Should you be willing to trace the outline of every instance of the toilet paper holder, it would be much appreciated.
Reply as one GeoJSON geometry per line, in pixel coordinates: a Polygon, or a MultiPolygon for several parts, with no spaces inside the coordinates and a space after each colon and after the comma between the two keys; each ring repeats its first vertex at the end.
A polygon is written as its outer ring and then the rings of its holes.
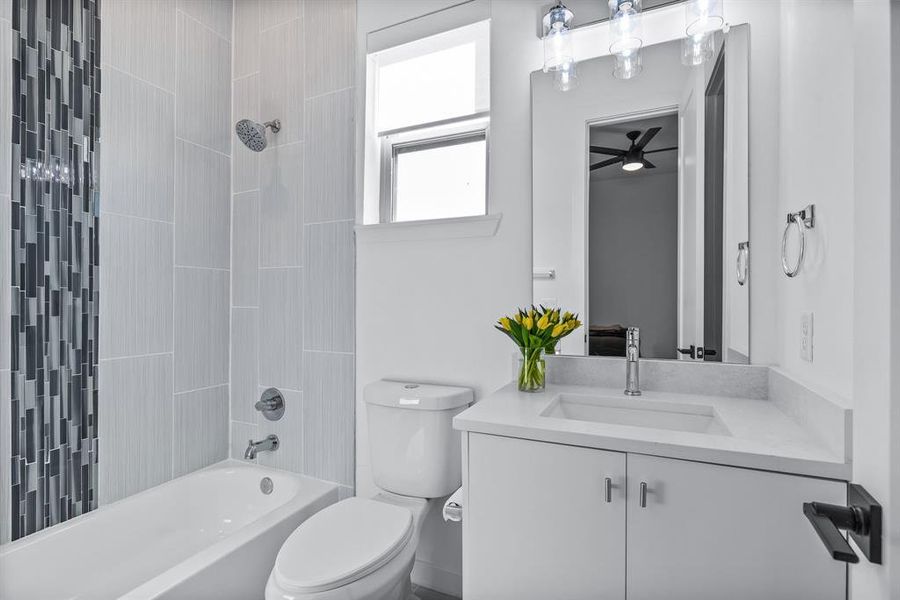
{"type": "Polygon", "coordinates": [[[442,512],[442,517],[445,522],[461,522],[463,519],[462,492],[462,488],[459,488],[445,501],[442,512]]]}

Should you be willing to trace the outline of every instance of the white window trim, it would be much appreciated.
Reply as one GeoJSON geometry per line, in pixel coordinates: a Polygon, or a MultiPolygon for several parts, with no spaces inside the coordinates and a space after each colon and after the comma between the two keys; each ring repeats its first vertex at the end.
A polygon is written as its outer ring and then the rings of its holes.
{"type": "MultiPolygon", "coordinates": [[[[380,173],[379,208],[378,212],[380,224],[401,224],[405,221],[394,221],[395,212],[396,184],[394,177],[397,154],[404,150],[443,147],[464,143],[470,140],[485,139],[485,195],[484,212],[474,217],[484,216],[490,214],[490,112],[483,112],[379,133],[380,145],[380,173]]],[[[433,220],[438,222],[461,217],[449,217],[433,220]]]]}

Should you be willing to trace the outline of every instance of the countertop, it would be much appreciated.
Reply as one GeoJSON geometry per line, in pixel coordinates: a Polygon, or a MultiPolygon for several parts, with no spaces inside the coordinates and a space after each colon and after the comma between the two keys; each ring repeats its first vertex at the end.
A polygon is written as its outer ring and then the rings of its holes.
{"type": "Polygon", "coordinates": [[[545,391],[537,393],[520,392],[514,382],[478,402],[455,417],[453,423],[457,430],[609,450],[635,453],[771,471],[844,480],[850,480],[851,464],[831,450],[769,400],[654,391],[644,391],[639,399],[667,403],[702,405],[712,407],[731,435],[700,433],[540,416],[560,394],[571,394],[627,398],[620,389],[578,385],[548,384],[545,391]]]}

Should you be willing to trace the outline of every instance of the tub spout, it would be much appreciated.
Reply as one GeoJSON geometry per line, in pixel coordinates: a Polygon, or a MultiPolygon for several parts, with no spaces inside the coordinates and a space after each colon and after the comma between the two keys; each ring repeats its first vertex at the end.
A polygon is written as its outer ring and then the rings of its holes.
{"type": "Polygon", "coordinates": [[[245,452],[244,457],[245,460],[254,460],[259,452],[264,451],[274,451],[278,449],[279,441],[277,435],[271,434],[264,439],[259,441],[253,441],[252,439],[248,441],[248,446],[245,452]]]}

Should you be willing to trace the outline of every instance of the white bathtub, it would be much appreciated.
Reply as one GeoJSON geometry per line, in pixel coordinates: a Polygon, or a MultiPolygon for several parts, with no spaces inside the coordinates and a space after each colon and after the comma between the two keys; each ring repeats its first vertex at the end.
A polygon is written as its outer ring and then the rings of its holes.
{"type": "Polygon", "coordinates": [[[260,600],[277,553],[285,538],[308,517],[339,499],[336,486],[317,480],[236,461],[227,461],[160,485],[62,524],[0,547],[0,600],[30,600],[185,599],[260,600]],[[268,495],[261,493],[260,482],[264,476],[272,479],[275,489],[268,495]]]}

